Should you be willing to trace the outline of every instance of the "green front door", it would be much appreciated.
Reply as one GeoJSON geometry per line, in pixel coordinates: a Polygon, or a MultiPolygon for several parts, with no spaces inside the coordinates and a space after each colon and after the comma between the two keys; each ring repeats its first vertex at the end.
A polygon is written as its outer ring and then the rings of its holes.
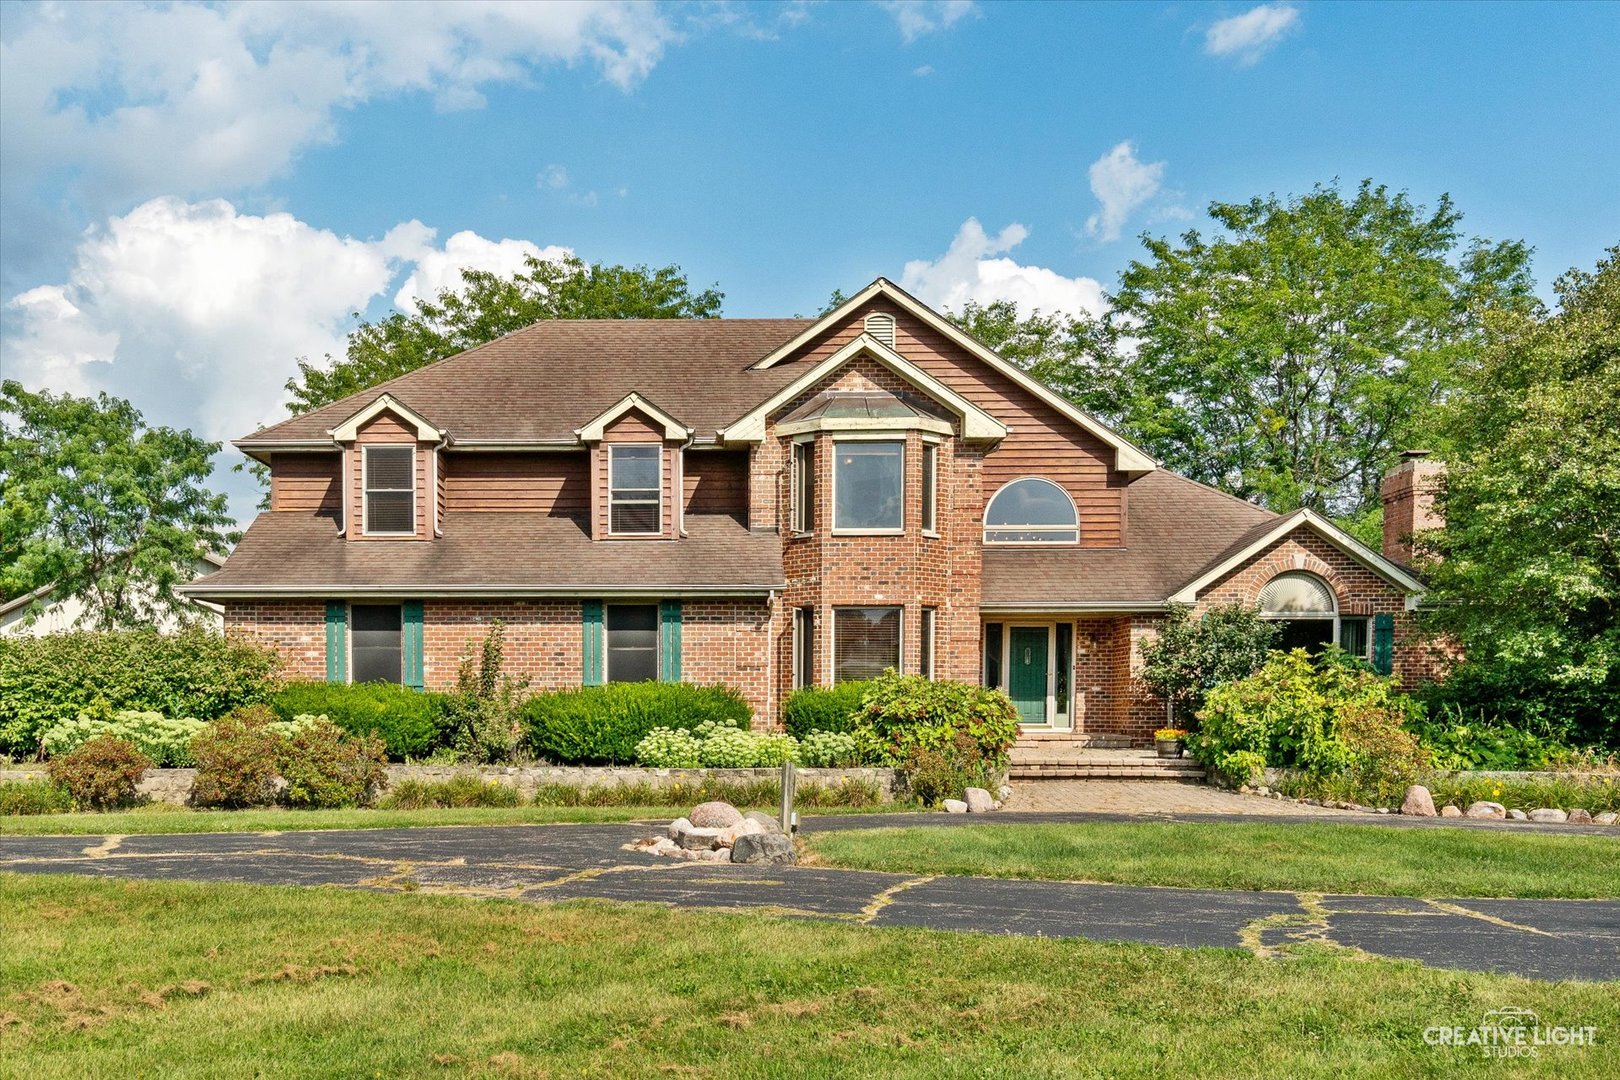
{"type": "Polygon", "coordinates": [[[1027,725],[1044,725],[1048,723],[1047,702],[1048,668],[1048,629],[1044,627],[1012,627],[1009,634],[1008,657],[1008,692],[1019,712],[1021,723],[1027,725]]]}

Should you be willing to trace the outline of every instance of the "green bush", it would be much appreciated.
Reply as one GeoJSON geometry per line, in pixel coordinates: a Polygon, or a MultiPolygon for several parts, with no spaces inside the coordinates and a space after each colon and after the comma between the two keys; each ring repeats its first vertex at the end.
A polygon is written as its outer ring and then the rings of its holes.
{"type": "Polygon", "coordinates": [[[643,682],[624,683],[534,694],[523,707],[523,722],[531,750],[540,758],[565,764],[620,764],[635,761],[635,747],[655,726],[690,731],[706,721],[748,723],[752,710],[737,692],[725,686],[643,682]]]}
{"type": "Polygon", "coordinates": [[[73,809],[73,798],[64,786],[49,780],[31,780],[0,782],[0,817],[11,815],[36,815],[66,812],[73,809]]]}
{"type": "Polygon", "coordinates": [[[46,767],[51,780],[64,788],[77,807],[99,810],[111,809],[131,805],[137,801],[137,786],[153,762],[129,742],[103,734],[88,741],[62,757],[52,759],[46,767]]]}
{"type": "Polygon", "coordinates": [[[93,718],[87,715],[54,724],[43,732],[41,743],[43,752],[50,757],[63,756],[94,737],[108,735],[128,741],[160,767],[189,767],[195,764],[190,751],[191,740],[206,726],[203,721],[187,718],[168,718],[159,713],[120,709],[107,719],[93,718]]]}
{"type": "Polygon", "coordinates": [[[654,768],[695,768],[701,766],[701,757],[704,741],[690,731],[659,727],[649,732],[635,747],[635,759],[638,764],[654,768]]]}
{"type": "MultiPolygon", "coordinates": [[[[775,812],[780,803],[780,784],[775,779],[737,783],[706,779],[702,783],[659,786],[647,783],[600,785],[585,788],[563,784],[540,785],[536,791],[533,804],[543,806],[613,806],[686,807],[712,800],[725,801],[741,809],[755,808],[775,812]]],[[[882,803],[882,793],[876,783],[865,781],[845,781],[834,785],[802,784],[796,788],[796,804],[801,807],[864,807],[882,803]]]]}
{"type": "Polygon", "coordinates": [[[799,748],[800,760],[804,766],[822,768],[846,768],[858,766],[862,763],[856,739],[852,734],[830,731],[815,731],[802,738],[799,748]]]}
{"type": "Polygon", "coordinates": [[[1200,732],[1189,739],[1190,752],[1200,763],[1235,780],[1250,781],[1263,767],[1289,767],[1315,776],[1342,775],[1359,777],[1368,787],[1381,789],[1408,781],[1428,760],[1409,728],[1423,716],[1420,704],[1400,694],[1393,679],[1379,676],[1333,648],[1314,659],[1301,648],[1287,653],[1275,652],[1254,676],[1215,687],[1206,697],[1200,732]]]}
{"type": "Polygon", "coordinates": [[[903,767],[905,785],[910,795],[925,806],[935,805],[947,798],[962,798],[967,787],[993,788],[999,780],[999,768],[985,758],[980,747],[972,738],[959,733],[948,747],[912,746],[903,767]]]}
{"type": "Polygon", "coordinates": [[[1247,677],[1262,667],[1279,634],[1277,626],[1262,619],[1257,610],[1235,605],[1212,608],[1195,620],[1188,605],[1172,605],[1154,638],[1141,645],[1143,664],[1140,677],[1148,689],[1171,704],[1175,719],[1179,722],[1192,718],[1202,706],[1209,691],[1218,685],[1247,677]]]}
{"type": "Polygon", "coordinates": [[[966,736],[984,761],[994,766],[1002,765],[1019,732],[1018,710],[1004,692],[960,681],[933,681],[919,675],[898,675],[891,670],[869,684],[855,734],[863,755],[884,765],[904,766],[914,747],[950,753],[956,752],[958,736],[966,736]]]}
{"type": "Polygon", "coordinates": [[[407,779],[393,786],[380,804],[385,809],[466,808],[473,807],[516,807],[522,800],[514,787],[483,779],[473,773],[457,773],[448,780],[435,782],[407,779]]]}
{"type": "Polygon", "coordinates": [[[1497,719],[1494,714],[1466,711],[1459,705],[1440,699],[1430,707],[1426,718],[1414,726],[1421,743],[1429,750],[1435,767],[1448,770],[1540,770],[1575,751],[1563,738],[1562,733],[1539,721],[1527,721],[1533,728],[1515,726],[1497,719]]]}
{"type": "Polygon", "coordinates": [[[519,748],[521,737],[521,708],[528,683],[502,673],[504,649],[504,623],[497,618],[476,648],[470,640],[468,654],[459,665],[457,687],[445,700],[445,722],[449,744],[460,759],[481,763],[497,763],[511,760],[519,748]]]}
{"type": "Polygon", "coordinates": [[[865,694],[870,686],[870,681],[848,681],[832,687],[806,687],[792,692],[786,700],[784,708],[784,725],[788,733],[803,741],[811,733],[820,731],[850,733],[854,731],[865,694]]]}
{"type": "Polygon", "coordinates": [[[635,762],[646,767],[669,768],[709,767],[714,768],[739,768],[778,767],[789,761],[798,762],[798,741],[791,736],[779,733],[760,733],[735,726],[735,722],[706,721],[690,732],[663,727],[655,728],[636,745],[635,762]]]}
{"type": "Polygon", "coordinates": [[[321,682],[293,682],[279,689],[270,699],[270,707],[285,721],[304,714],[325,715],[332,723],[353,735],[375,734],[382,739],[390,760],[402,760],[424,756],[433,750],[447,734],[447,695],[386,683],[332,684],[321,682]]]}
{"type": "Polygon", "coordinates": [[[198,764],[191,798],[194,806],[236,808],[266,806],[274,803],[279,764],[290,738],[278,728],[275,715],[267,706],[256,705],[241,708],[210,724],[192,742],[192,753],[198,764]]]}
{"type": "Polygon", "coordinates": [[[271,651],[200,628],[168,636],[146,629],[119,631],[90,631],[0,638],[0,751],[21,757],[38,754],[40,736],[50,725],[86,714],[104,719],[116,710],[154,711],[166,716],[214,719],[239,706],[264,700],[271,690],[277,659],[271,651]]]}
{"type": "Polygon", "coordinates": [[[296,808],[329,808],[370,805],[386,780],[386,754],[382,741],[373,734],[351,735],[322,717],[302,726],[282,744],[278,770],[285,784],[282,796],[287,805],[296,808]]]}

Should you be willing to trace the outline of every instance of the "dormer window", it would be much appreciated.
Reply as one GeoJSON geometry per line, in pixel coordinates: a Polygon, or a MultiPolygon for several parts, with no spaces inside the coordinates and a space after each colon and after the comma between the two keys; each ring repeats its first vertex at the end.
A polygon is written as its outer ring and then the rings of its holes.
{"type": "Polygon", "coordinates": [[[406,445],[373,445],[363,447],[364,527],[366,535],[415,535],[415,447],[406,445]]]}
{"type": "Polygon", "coordinates": [[[661,446],[646,444],[616,444],[609,447],[609,531],[611,535],[659,535],[662,530],[661,446]]]}

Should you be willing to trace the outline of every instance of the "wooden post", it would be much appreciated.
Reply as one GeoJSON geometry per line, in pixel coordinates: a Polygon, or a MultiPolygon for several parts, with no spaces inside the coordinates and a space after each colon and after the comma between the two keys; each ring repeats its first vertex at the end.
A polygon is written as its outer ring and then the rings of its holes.
{"type": "Polygon", "coordinates": [[[796,768],[793,762],[785,761],[781,768],[781,790],[780,821],[783,833],[791,836],[794,828],[796,816],[793,807],[796,791],[796,768]]]}

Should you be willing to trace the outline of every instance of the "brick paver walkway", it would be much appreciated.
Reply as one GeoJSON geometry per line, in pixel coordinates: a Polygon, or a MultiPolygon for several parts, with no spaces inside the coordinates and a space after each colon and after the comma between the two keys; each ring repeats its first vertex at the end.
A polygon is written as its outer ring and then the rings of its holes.
{"type": "Polygon", "coordinates": [[[1005,808],[1020,812],[1065,812],[1145,815],[1164,814],[1217,814],[1251,816],[1283,816],[1366,817],[1363,814],[1241,794],[1200,784],[1160,780],[1124,781],[1088,780],[1013,780],[1014,795],[1005,808]]]}

